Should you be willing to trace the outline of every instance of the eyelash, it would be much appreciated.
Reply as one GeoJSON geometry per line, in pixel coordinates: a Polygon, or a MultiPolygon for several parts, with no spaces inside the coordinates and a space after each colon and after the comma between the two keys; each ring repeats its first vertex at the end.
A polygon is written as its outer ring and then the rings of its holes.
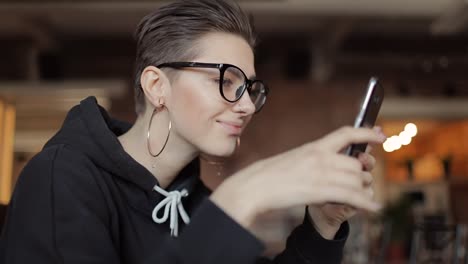
{"type": "MultiPolygon", "coordinates": [[[[226,84],[226,82],[232,82],[228,79],[223,79],[224,84],[226,84]]],[[[218,85],[220,83],[220,79],[215,79],[214,82],[216,82],[218,85]]]]}

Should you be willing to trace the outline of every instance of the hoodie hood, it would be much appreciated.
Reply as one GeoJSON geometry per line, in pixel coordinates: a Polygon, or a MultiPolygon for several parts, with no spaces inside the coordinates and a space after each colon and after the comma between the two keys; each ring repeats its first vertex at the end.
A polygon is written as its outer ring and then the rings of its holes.
{"type": "MultiPolygon", "coordinates": [[[[69,111],[61,128],[54,137],[47,142],[44,148],[62,144],[67,145],[74,149],[83,153],[100,168],[107,171],[116,177],[119,177],[138,186],[146,191],[151,192],[155,185],[159,185],[157,178],[143,166],[135,160],[124,150],[117,137],[128,131],[133,126],[129,123],[111,118],[104,108],[99,106],[95,97],[88,97],[82,101],[76,106],[69,111]]],[[[197,157],[183,169],[172,183],[168,186],[167,190],[185,188],[190,192],[193,188],[199,177],[199,161],[197,157]]]]}

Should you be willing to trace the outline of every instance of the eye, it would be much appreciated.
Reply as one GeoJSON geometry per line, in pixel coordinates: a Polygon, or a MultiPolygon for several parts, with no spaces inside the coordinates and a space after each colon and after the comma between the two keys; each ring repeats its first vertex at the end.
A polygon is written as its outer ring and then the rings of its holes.
{"type": "Polygon", "coordinates": [[[248,91],[251,97],[257,97],[260,93],[261,92],[257,89],[253,89],[251,88],[249,89],[248,90],[248,91]]]}
{"type": "Polygon", "coordinates": [[[233,84],[233,82],[229,79],[224,78],[223,81],[223,86],[228,85],[229,85],[229,86],[233,84]]]}
{"type": "MultiPolygon", "coordinates": [[[[233,83],[230,79],[224,78],[223,81],[222,85],[225,86],[229,86],[233,84],[233,83]]],[[[220,79],[219,78],[217,79],[213,80],[218,84],[220,83],[220,79]]]]}

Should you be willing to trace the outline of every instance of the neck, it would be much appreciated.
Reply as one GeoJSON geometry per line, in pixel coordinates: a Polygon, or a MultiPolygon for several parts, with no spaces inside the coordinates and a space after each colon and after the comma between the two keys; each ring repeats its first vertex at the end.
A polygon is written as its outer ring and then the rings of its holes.
{"type": "MultiPolygon", "coordinates": [[[[147,135],[149,122],[152,113],[146,113],[139,116],[133,126],[129,131],[118,138],[124,149],[128,154],[154,175],[159,183],[160,187],[165,188],[174,180],[182,169],[198,155],[198,151],[191,145],[181,138],[172,130],[166,146],[162,152],[158,157],[151,156],[148,150],[147,135]]],[[[157,113],[154,117],[151,127],[150,135],[152,144],[158,146],[152,146],[152,150],[153,154],[158,153],[162,147],[166,138],[168,131],[168,121],[164,122],[167,118],[161,118],[157,116],[163,114],[167,115],[167,113],[157,113]]]]}

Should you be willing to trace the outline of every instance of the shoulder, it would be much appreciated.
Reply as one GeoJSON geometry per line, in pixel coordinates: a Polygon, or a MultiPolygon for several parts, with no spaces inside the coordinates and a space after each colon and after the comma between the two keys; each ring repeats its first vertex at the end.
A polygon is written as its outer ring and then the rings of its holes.
{"type": "Polygon", "coordinates": [[[27,164],[23,170],[40,169],[49,169],[53,168],[55,164],[60,163],[72,163],[76,165],[84,165],[91,161],[84,154],[78,151],[73,149],[69,146],[64,144],[56,144],[58,145],[49,146],[45,148],[35,155],[27,164]]]}
{"type": "Polygon", "coordinates": [[[36,193],[42,190],[47,190],[51,191],[55,190],[70,189],[78,190],[83,189],[87,191],[98,191],[96,179],[100,172],[94,163],[84,154],[65,145],[56,145],[45,148],[30,160],[21,173],[18,179],[17,185],[15,189],[32,191],[36,193]],[[30,190],[33,188],[37,190],[30,190]]]}
{"type": "Polygon", "coordinates": [[[97,184],[96,178],[98,178],[99,169],[83,154],[79,152],[71,150],[64,145],[58,145],[45,148],[29,161],[21,173],[16,184],[10,203],[12,209],[10,213],[14,219],[20,219],[27,215],[35,215],[30,219],[27,217],[22,220],[25,223],[35,226],[31,221],[38,221],[44,223],[55,217],[62,217],[66,218],[78,212],[91,211],[105,219],[107,211],[107,204],[104,198],[101,186],[97,184]]]}
{"type": "Polygon", "coordinates": [[[36,155],[28,162],[23,171],[22,174],[45,174],[50,176],[57,173],[66,172],[67,175],[71,173],[76,174],[78,171],[80,175],[85,175],[97,169],[93,162],[84,154],[79,151],[75,150],[68,146],[63,144],[46,147],[36,155]]]}

